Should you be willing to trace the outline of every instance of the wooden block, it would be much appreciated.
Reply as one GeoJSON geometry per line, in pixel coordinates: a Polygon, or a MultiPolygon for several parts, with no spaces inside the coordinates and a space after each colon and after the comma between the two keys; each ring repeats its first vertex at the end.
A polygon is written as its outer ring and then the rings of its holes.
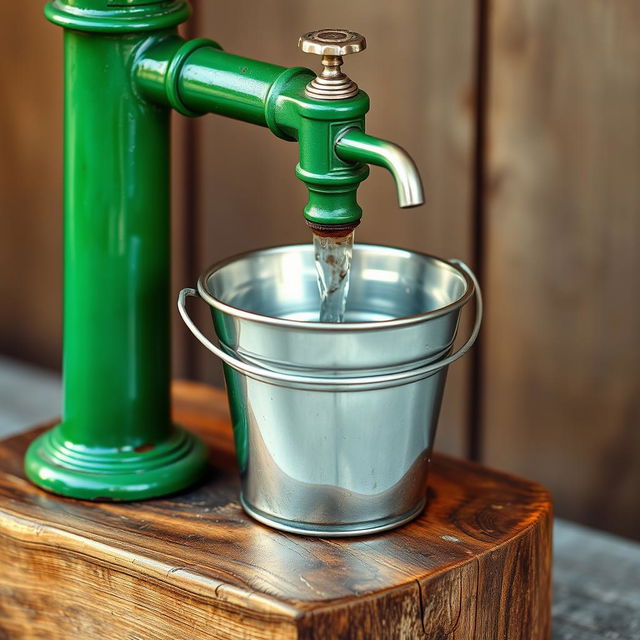
{"type": "Polygon", "coordinates": [[[381,535],[341,540],[305,538],[275,531],[252,521],[238,505],[239,484],[225,399],[221,393],[200,385],[177,383],[174,389],[175,418],[207,440],[211,450],[211,468],[201,486],[172,497],[131,504],[83,502],[49,495],[27,482],[22,470],[23,451],[40,429],[0,442],[0,638],[169,640],[194,639],[383,639],[428,638],[434,640],[548,640],[550,631],[550,543],[551,507],[548,493],[536,484],[452,458],[435,456],[429,484],[429,504],[424,514],[403,528],[381,535]]]}

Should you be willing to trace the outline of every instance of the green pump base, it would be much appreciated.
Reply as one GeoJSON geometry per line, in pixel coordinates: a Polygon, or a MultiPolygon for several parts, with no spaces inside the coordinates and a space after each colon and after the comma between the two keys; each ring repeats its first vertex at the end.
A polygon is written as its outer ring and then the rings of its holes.
{"type": "Polygon", "coordinates": [[[89,500],[128,501],[150,498],[178,492],[198,481],[203,474],[206,463],[206,448],[200,440],[180,427],[174,426],[168,439],[156,446],[146,445],[131,450],[99,449],[83,447],[64,442],[59,425],[39,436],[30,446],[25,457],[25,471],[30,480],[45,490],[64,496],[89,500]]]}

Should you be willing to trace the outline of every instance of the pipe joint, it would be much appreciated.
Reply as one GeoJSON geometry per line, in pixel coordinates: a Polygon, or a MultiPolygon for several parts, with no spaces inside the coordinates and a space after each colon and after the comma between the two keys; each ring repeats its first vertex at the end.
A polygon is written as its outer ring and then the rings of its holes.
{"type": "Polygon", "coordinates": [[[217,43],[209,39],[203,38],[199,38],[184,42],[172,57],[168,65],[164,79],[165,90],[168,102],[171,107],[183,115],[189,117],[196,117],[201,115],[205,112],[194,110],[188,107],[183,100],[180,92],[181,74],[184,65],[188,58],[197,50],[205,47],[222,50],[222,47],[217,43]]]}

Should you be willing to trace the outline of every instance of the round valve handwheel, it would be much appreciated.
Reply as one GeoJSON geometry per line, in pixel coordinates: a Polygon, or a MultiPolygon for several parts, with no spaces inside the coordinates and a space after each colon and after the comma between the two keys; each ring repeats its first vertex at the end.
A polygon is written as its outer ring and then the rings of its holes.
{"type": "Polygon", "coordinates": [[[361,34],[343,29],[322,29],[306,33],[300,37],[299,44],[300,49],[304,52],[320,55],[342,56],[363,51],[366,47],[366,39],[361,34]]]}
{"type": "Polygon", "coordinates": [[[343,29],[334,28],[313,31],[302,35],[299,40],[299,48],[304,52],[322,56],[323,71],[307,85],[305,92],[308,97],[324,100],[347,99],[355,96],[358,92],[358,85],[340,70],[343,60],[342,56],[361,52],[366,48],[366,40],[361,34],[343,29]]]}

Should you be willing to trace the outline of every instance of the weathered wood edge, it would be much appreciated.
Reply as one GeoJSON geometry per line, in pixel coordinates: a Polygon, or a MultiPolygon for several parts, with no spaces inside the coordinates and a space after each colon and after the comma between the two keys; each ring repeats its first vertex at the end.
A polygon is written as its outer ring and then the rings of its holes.
{"type": "Polygon", "coordinates": [[[126,566],[135,566],[137,575],[143,568],[147,577],[168,584],[172,587],[209,600],[214,593],[217,599],[233,604],[245,606],[248,598],[252,604],[252,612],[260,611],[270,614],[292,617],[297,616],[297,609],[279,599],[248,589],[240,589],[232,585],[189,571],[188,565],[174,565],[178,563],[164,563],[146,556],[139,552],[130,552],[117,546],[112,546],[92,539],[88,545],[86,539],[61,527],[34,524],[26,519],[3,508],[0,526],[2,533],[15,541],[36,546],[50,546],[54,548],[63,549],[72,555],[83,556],[91,561],[96,561],[115,570],[126,572],[126,566]],[[71,539],[82,543],[87,552],[83,553],[78,552],[79,545],[68,544],[71,539]]]}

